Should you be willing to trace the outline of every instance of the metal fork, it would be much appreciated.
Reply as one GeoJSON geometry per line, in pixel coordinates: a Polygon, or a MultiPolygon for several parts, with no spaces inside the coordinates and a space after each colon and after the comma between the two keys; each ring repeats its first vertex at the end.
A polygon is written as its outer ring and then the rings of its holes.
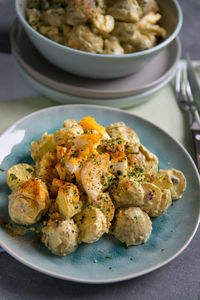
{"type": "Polygon", "coordinates": [[[175,87],[176,99],[179,106],[185,111],[189,114],[190,126],[194,144],[194,148],[196,157],[196,161],[197,167],[200,173],[200,117],[196,106],[193,97],[190,85],[187,76],[187,71],[186,66],[182,65],[178,68],[176,76],[176,83],[175,87]]]}

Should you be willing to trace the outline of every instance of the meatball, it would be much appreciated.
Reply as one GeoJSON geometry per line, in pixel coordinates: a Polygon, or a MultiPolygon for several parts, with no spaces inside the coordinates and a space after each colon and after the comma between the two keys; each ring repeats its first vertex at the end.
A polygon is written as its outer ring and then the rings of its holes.
{"type": "Polygon", "coordinates": [[[101,237],[102,235],[108,231],[107,225],[107,221],[105,216],[101,211],[100,209],[92,206],[93,205],[88,205],[82,212],[74,217],[77,224],[81,233],[79,235],[80,241],[87,243],[92,243],[98,241],[101,237]]]}
{"type": "Polygon", "coordinates": [[[15,223],[20,224],[28,225],[33,224],[40,220],[41,218],[46,212],[50,204],[49,195],[46,185],[40,180],[36,178],[32,178],[27,181],[19,186],[16,190],[13,191],[9,197],[9,202],[8,209],[10,217],[15,223]]]}
{"type": "Polygon", "coordinates": [[[79,231],[77,226],[72,219],[70,220],[50,220],[42,226],[42,241],[49,250],[56,255],[63,256],[65,256],[73,252],[77,249],[78,245],[78,233],[79,231]]]}
{"type": "Polygon", "coordinates": [[[135,206],[139,206],[143,204],[144,192],[141,184],[137,182],[134,178],[125,178],[123,177],[118,180],[115,180],[111,187],[110,188],[110,193],[114,201],[116,207],[124,207],[135,206]]]}
{"type": "Polygon", "coordinates": [[[116,218],[114,224],[113,231],[113,235],[122,242],[126,244],[127,247],[133,245],[138,245],[146,242],[148,239],[151,233],[152,229],[151,221],[148,215],[138,207],[128,207],[130,208],[123,209],[119,209],[116,214],[116,218]]]}

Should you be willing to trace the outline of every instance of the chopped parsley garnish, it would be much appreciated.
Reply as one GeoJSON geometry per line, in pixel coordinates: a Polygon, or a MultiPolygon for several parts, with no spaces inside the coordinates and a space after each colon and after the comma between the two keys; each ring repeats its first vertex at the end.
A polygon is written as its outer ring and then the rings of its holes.
{"type": "Polygon", "coordinates": [[[122,175],[122,172],[119,170],[117,170],[117,175],[122,175]]]}
{"type": "Polygon", "coordinates": [[[111,256],[107,256],[104,258],[108,259],[112,259],[112,257],[111,256]]]}
{"type": "Polygon", "coordinates": [[[0,167],[0,172],[4,172],[5,170],[1,168],[0,167]]]}
{"type": "Polygon", "coordinates": [[[26,171],[30,173],[34,172],[33,171],[31,168],[27,168],[26,171]]]}
{"type": "Polygon", "coordinates": [[[139,152],[136,152],[126,151],[125,154],[139,154],[139,152]]]}
{"type": "Polygon", "coordinates": [[[14,174],[12,172],[10,175],[11,180],[15,180],[19,178],[14,174]]]}

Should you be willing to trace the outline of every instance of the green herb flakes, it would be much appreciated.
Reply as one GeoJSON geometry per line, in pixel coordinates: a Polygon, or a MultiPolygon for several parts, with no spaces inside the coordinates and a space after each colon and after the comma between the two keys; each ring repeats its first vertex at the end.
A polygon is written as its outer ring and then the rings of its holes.
{"type": "Polygon", "coordinates": [[[11,180],[15,180],[19,178],[14,174],[12,172],[10,175],[11,180]]]}

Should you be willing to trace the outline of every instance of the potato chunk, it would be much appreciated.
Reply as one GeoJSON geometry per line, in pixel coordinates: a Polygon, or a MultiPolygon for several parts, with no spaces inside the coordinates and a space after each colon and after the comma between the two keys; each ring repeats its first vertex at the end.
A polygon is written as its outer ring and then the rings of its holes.
{"type": "Polygon", "coordinates": [[[103,51],[103,38],[100,36],[95,34],[85,25],[78,25],[74,27],[70,33],[68,41],[68,46],[75,49],[89,52],[96,53],[102,53],[103,51]]]}
{"type": "Polygon", "coordinates": [[[79,228],[80,232],[79,237],[80,237],[80,241],[87,243],[92,243],[98,241],[104,233],[108,232],[107,223],[106,217],[105,216],[101,211],[99,208],[93,207],[92,205],[88,205],[82,212],[75,216],[75,220],[79,228]]]}
{"type": "Polygon", "coordinates": [[[118,38],[113,36],[110,37],[106,39],[105,38],[104,45],[104,54],[106,54],[119,55],[124,54],[124,50],[120,44],[118,38]]]}
{"type": "Polygon", "coordinates": [[[92,206],[100,209],[101,211],[105,216],[107,220],[107,227],[109,228],[113,219],[115,211],[115,208],[113,203],[109,195],[109,193],[101,193],[97,198],[97,199],[92,201],[91,204],[92,206]]]}
{"type": "Polygon", "coordinates": [[[38,178],[40,178],[48,187],[51,185],[53,178],[57,178],[58,176],[58,174],[55,167],[57,162],[57,156],[56,152],[48,152],[46,153],[45,153],[40,162],[37,163],[36,173],[38,178]]]}
{"type": "Polygon", "coordinates": [[[59,212],[67,219],[69,219],[73,217],[76,214],[81,211],[82,207],[82,203],[79,199],[79,192],[77,188],[74,184],[70,183],[65,183],[64,185],[59,188],[58,194],[56,200],[56,204],[57,202],[59,212]]]}
{"type": "Polygon", "coordinates": [[[50,151],[52,152],[56,150],[56,146],[53,139],[53,135],[51,134],[48,135],[47,132],[45,132],[40,139],[31,143],[31,157],[36,161],[41,160],[41,159],[45,153],[50,151]]]}
{"type": "Polygon", "coordinates": [[[78,246],[78,233],[79,231],[77,226],[72,219],[70,220],[52,220],[50,219],[46,224],[45,222],[42,228],[42,241],[49,250],[56,255],[61,256],[66,256],[66,255],[70,254],[76,250],[78,246]]]}
{"type": "Polygon", "coordinates": [[[40,23],[41,13],[38,9],[34,8],[31,9],[27,8],[26,7],[25,14],[26,12],[26,17],[28,22],[32,27],[37,28],[38,26],[39,21],[40,23]]]}
{"type": "Polygon", "coordinates": [[[134,23],[139,21],[142,11],[140,7],[137,2],[138,1],[132,0],[122,0],[118,1],[109,8],[108,9],[108,13],[114,17],[117,20],[124,22],[132,22],[134,23]]]}
{"type": "Polygon", "coordinates": [[[126,151],[127,155],[128,163],[130,172],[134,172],[140,169],[141,172],[145,175],[149,177],[157,175],[158,171],[158,160],[157,156],[150,151],[145,147],[142,145],[140,145],[139,148],[138,152],[133,153],[130,147],[127,147],[126,151]]]}
{"type": "Polygon", "coordinates": [[[122,242],[125,243],[127,247],[133,245],[138,245],[144,243],[146,243],[151,233],[152,229],[151,221],[148,215],[144,212],[138,207],[128,207],[130,208],[123,209],[119,209],[116,214],[116,219],[114,223],[113,234],[114,236],[122,242]]]}
{"type": "Polygon", "coordinates": [[[142,182],[142,186],[144,190],[144,204],[140,206],[149,216],[155,217],[159,217],[163,215],[171,204],[171,195],[170,190],[164,189],[162,192],[160,188],[153,184],[144,182],[143,184],[142,182]]]}
{"type": "Polygon", "coordinates": [[[83,129],[76,121],[72,120],[65,120],[63,124],[63,128],[60,129],[56,131],[55,132],[53,136],[54,141],[57,147],[58,146],[67,146],[71,144],[75,138],[83,133],[83,129]]]}
{"type": "Polygon", "coordinates": [[[66,21],[69,25],[73,25],[73,26],[86,23],[88,20],[92,15],[95,9],[96,9],[95,4],[93,0],[83,0],[85,1],[79,0],[71,0],[66,4],[68,4],[66,10],[66,21]]]}
{"type": "Polygon", "coordinates": [[[138,3],[142,9],[142,11],[144,15],[150,12],[154,12],[155,13],[159,11],[159,8],[155,0],[137,0],[138,2],[138,3]]]}
{"type": "Polygon", "coordinates": [[[132,149],[132,151],[138,151],[138,148],[140,144],[140,141],[138,136],[134,130],[126,126],[125,123],[121,122],[117,123],[112,124],[106,128],[106,130],[110,137],[113,139],[121,138],[121,139],[125,140],[132,149]]]}
{"type": "Polygon", "coordinates": [[[116,207],[124,207],[135,206],[139,206],[143,204],[144,192],[141,184],[137,182],[134,178],[123,178],[123,177],[118,180],[114,180],[114,181],[110,188],[110,192],[113,199],[116,207]]]}
{"type": "Polygon", "coordinates": [[[31,165],[23,163],[12,166],[8,171],[7,174],[7,183],[9,187],[11,190],[15,190],[18,186],[22,184],[31,178],[35,175],[35,167],[31,165]]]}
{"type": "Polygon", "coordinates": [[[169,175],[170,178],[172,183],[172,188],[170,189],[171,191],[172,200],[175,200],[181,198],[186,188],[186,179],[183,173],[180,171],[173,168],[172,168],[168,170],[160,170],[159,173],[163,175],[169,175]]]}
{"type": "Polygon", "coordinates": [[[62,8],[55,8],[53,9],[48,9],[43,11],[42,16],[43,21],[45,25],[53,26],[57,27],[61,27],[63,23],[65,20],[65,10],[62,8]]]}
{"type": "Polygon", "coordinates": [[[49,198],[49,194],[46,185],[40,180],[36,178],[32,178],[20,185],[17,189],[13,191],[9,197],[9,202],[8,209],[10,217],[15,223],[20,224],[28,225],[33,224],[40,220],[41,218],[46,212],[49,207],[50,202],[49,198]]]}
{"type": "Polygon", "coordinates": [[[98,12],[96,12],[92,18],[92,21],[94,25],[100,32],[105,33],[110,33],[114,28],[115,21],[114,20],[113,16],[108,15],[104,15],[98,12]]]}

